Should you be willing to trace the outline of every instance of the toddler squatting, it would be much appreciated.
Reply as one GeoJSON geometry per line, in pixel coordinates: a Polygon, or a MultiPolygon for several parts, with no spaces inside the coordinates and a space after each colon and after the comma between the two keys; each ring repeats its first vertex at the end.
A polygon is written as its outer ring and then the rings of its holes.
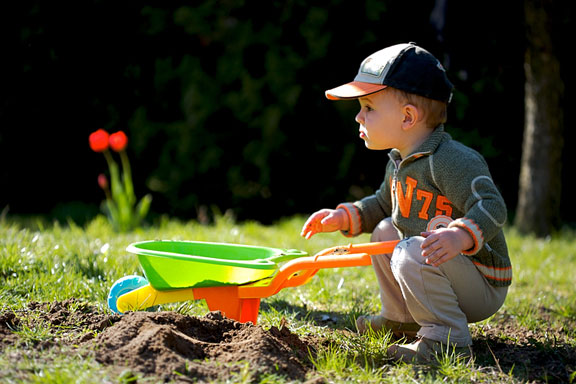
{"type": "Polygon", "coordinates": [[[330,100],[358,100],[360,108],[355,120],[359,125],[359,136],[370,150],[389,150],[383,183],[375,193],[358,201],[342,203],[334,209],[322,209],[312,214],[305,223],[301,235],[307,238],[322,232],[340,231],[347,237],[371,232],[371,241],[401,240],[392,254],[372,255],[372,264],[378,281],[382,306],[381,314],[360,316],[356,323],[359,332],[376,331],[392,331],[400,340],[388,348],[387,355],[394,360],[421,363],[433,363],[438,353],[449,350],[467,357],[471,356],[472,339],[467,324],[491,317],[502,306],[512,279],[512,269],[503,230],[507,215],[506,204],[493,181],[484,158],[477,152],[452,139],[444,129],[447,107],[454,90],[440,62],[431,53],[412,43],[389,46],[371,55],[362,62],[355,80],[325,92],[330,100]]]}

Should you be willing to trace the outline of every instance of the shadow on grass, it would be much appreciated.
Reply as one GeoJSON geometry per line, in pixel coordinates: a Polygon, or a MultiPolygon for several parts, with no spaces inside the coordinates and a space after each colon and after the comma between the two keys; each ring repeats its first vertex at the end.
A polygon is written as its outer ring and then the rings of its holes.
{"type": "Polygon", "coordinates": [[[576,348],[564,342],[554,343],[543,343],[529,337],[515,340],[511,337],[504,340],[496,336],[484,336],[474,339],[474,349],[476,356],[476,365],[481,368],[488,367],[496,369],[502,373],[512,376],[521,381],[541,383],[569,383],[574,381],[574,373],[576,369],[576,348]]]}
{"type": "MultiPolygon", "coordinates": [[[[570,383],[576,381],[576,348],[569,341],[569,334],[563,329],[543,329],[539,331],[533,331],[519,326],[513,321],[505,321],[490,325],[487,329],[473,330],[473,334],[475,361],[475,368],[482,371],[492,371],[513,378],[522,382],[545,383],[570,383]]],[[[261,310],[267,311],[285,312],[298,320],[310,322],[336,330],[355,330],[354,320],[361,313],[347,313],[336,311],[329,311],[309,310],[305,306],[295,305],[284,300],[277,299],[261,303],[261,310]]]]}
{"type": "Polygon", "coordinates": [[[327,326],[334,329],[347,330],[355,330],[355,319],[358,314],[351,312],[325,311],[309,309],[304,306],[293,304],[281,299],[272,299],[274,300],[262,301],[260,309],[262,311],[284,312],[293,315],[296,320],[313,322],[316,325],[323,326],[327,326]]]}

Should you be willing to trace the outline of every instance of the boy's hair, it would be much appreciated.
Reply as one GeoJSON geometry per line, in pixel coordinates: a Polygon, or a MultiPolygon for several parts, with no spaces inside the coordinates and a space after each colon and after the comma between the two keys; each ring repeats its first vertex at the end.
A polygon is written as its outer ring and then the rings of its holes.
{"type": "Polygon", "coordinates": [[[443,124],[447,121],[447,103],[442,101],[432,99],[411,93],[392,87],[388,87],[389,91],[393,93],[398,100],[402,103],[406,103],[414,105],[422,113],[421,118],[428,128],[436,128],[438,125],[443,124]]]}

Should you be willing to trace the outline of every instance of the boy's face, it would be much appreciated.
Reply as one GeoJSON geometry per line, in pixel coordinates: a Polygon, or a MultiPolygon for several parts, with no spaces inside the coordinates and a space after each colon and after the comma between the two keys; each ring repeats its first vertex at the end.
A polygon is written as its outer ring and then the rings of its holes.
{"type": "Polygon", "coordinates": [[[364,140],[367,148],[375,150],[381,150],[402,147],[402,122],[404,118],[402,111],[402,105],[394,94],[386,89],[381,91],[358,99],[360,103],[361,108],[359,112],[356,116],[356,120],[359,124],[360,137],[364,140]]]}

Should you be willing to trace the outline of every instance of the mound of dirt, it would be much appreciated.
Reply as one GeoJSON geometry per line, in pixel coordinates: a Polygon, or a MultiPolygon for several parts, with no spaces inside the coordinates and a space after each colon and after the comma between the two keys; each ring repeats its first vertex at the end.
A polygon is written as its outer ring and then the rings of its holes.
{"type": "Polygon", "coordinates": [[[105,330],[93,341],[96,345],[96,359],[103,364],[127,367],[146,375],[150,374],[165,380],[183,380],[187,378],[199,381],[208,381],[227,378],[231,375],[249,372],[256,381],[262,374],[274,374],[296,380],[304,379],[308,368],[305,363],[308,353],[308,346],[286,328],[279,329],[274,327],[267,331],[250,323],[241,323],[225,318],[220,312],[211,312],[201,318],[186,316],[172,312],[149,313],[145,312],[127,313],[115,324],[105,330]]]}
{"type": "Polygon", "coordinates": [[[202,317],[187,316],[174,312],[134,312],[121,316],[102,313],[94,306],[72,299],[59,302],[43,303],[31,302],[26,309],[15,311],[0,311],[0,352],[6,346],[15,345],[25,349],[47,350],[56,346],[62,354],[68,346],[69,353],[78,353],[95,356],[97,361],[115,371],[173,382],[201,382],[224,381],[232,375],[239,375],[251,382],[259,382],[264,375],[278,375],[294,381],[303,381],[311,367],[309,352],[313,347],[291,332],[287,327],[264,329],[251,323],[242,323],[226,318],[219,312],[211,312],[202,317]],[[23,343],[16,331],[22,327],[39,327],[49,330],[51,336],[23,343]]]}

